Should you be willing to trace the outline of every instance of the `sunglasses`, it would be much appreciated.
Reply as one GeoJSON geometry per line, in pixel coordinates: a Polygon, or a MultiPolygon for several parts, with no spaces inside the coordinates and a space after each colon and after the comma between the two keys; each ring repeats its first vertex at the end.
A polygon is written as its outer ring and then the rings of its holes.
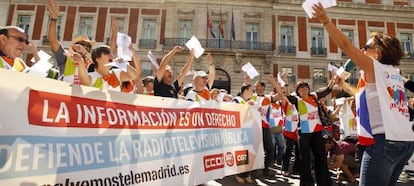
{"type": "Polygon", "coordinates": [[[366,51],[368,49],[373,49],[375,47],[371,45],[366,44],[368,45],[365,45],[364,50],[366,51]]]}
{"type": "Polygon", "coordinates": [[[16,40],[21,43],[25,43],[27,46],[29,44],[29,40],[24,38],[25,37],[20,37],[11,35],[7,35],[7,37],[12,38],[16,40]]]}
{"type": "Polygon", "coordinates": [[[302,83],[304,84],[300,84],[299,83],[298,88],[306,88],[304,87],[308,88],[310,86],[308,84],[302,83]]]}

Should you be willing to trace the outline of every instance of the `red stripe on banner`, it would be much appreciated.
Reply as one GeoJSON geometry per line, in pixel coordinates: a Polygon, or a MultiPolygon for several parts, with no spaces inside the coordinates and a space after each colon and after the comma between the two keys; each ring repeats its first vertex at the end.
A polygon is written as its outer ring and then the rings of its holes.
{"type": "Polygon", "coordinates": [[[102,128],[125,129],[123,128],[136,129],[183,129],[206,128],[240,128],[240,112],[226,111],[218,109],[202,108],[190,108],[186,109],[180,108],[161,108],[140,106],[124,104],[65,95],[34,90],[30,90],[29,96],[28,115],[28,120],[31,125],[45,126],[50,127],[102,128]]]}

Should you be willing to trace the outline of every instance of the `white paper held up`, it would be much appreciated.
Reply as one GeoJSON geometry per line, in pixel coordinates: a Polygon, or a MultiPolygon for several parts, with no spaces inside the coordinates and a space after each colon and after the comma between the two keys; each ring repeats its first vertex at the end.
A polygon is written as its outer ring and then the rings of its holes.
{"type": "Polygon", "coordinates": [[[157,70],[160,68],[157,62],[155,57],[154,56],[151,51],[148,51],[147,57],[150,61],[155,67],[157,70]]]}
{"type": "Polygon", "coordinates": [[[302,7],[306,13],[309,18],[312,18],[313,16],[313,11],[312,6],[318,3],[321,3],[325,9],[328,8],[332,7],[337,5],[337,4],[336,0],[306,0],[302,5],[302,7]]]}
{"type": "Polygon", "coordinates": [[[131,37],[126,34],[118,32],[117,35],[117,45],[118,47],[117,52],[117,56],[127,61],[131,61],[132,59],[132,52],[129,48],[129,47],[131,44],[131,37]]]}
{"type": "Polygon", "coordinates": [[[191,49],[193,49],[195,58],[199,58],[204,52],[205,50],[201,45],[201,44],[198,39],[194,36],[192,36],[190,40],[185,44],[187,48],[191,51],[191,49]]]}
{"type": "Polygon", "coordinates": [[[338,69],[339,68],[334,65],[330,64],[328,64],[328,71],[331,71],[332,73],[336,73],[338,69]]]}
{"type": "Polygon", "coordinates": [[[277,79],[280,85],[283,87],[286,85],[286,82],[282,79],[281,74],[282,73],[278,72],[277,79]]]}
{"type": "Polygon", "coordinates": [[[28,72],[30,74],[38,75],[39,76],[45,77],[47,76],[47,72],[54,66],[52,64],[47,61],[49,60],[42,59],[41,60],[37,62],[32,66],[28,72]]]}
{"type": "Polygon", "coordinates": [[[259,74],[252,64],[250,62],[246,63],[246,64],[242,66],[242,71],[246,72],[250,79],[252,79],[258,76],[259,74]]]}

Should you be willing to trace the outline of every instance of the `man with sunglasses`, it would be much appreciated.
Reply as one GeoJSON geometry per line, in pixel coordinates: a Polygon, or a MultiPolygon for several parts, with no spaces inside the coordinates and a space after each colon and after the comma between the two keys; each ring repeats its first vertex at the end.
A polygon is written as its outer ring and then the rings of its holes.
{"type": "Polygon", "coordinates": [[[19,58],[27,47],[29,43],[27,34],[21,28],[13,26],[7,26],[0,29],[0,68],[3,68],[20,72],[24,72],[28,68],[24,61],[19,58]]]}

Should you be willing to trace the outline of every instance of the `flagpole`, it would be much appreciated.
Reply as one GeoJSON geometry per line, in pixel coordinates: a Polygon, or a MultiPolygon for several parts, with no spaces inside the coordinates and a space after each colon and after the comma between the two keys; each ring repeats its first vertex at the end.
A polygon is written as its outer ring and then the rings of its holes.
{"type": "Polygon", "coordinates": [[[219,27],[219,48],[221,48],[221,33],[222,19],[221,4],[221,0],[220,3],[220,9],[219,7],[220,11],[219,9],[220,13],[219,11],[220,16],[219,27]]]}
{"type": "Polygon", "coordinates": [[[207,14],[206,18],[207,20],[206,21],[206,46],[208,46],[208,35],[209,29],[208,31],[209,27],[208,29],[209,20],[208,19],[209,19],[208,10],[208,3],[205,5],[207,5],[206,8],[207,6],[206,16],[207,14]]]}

